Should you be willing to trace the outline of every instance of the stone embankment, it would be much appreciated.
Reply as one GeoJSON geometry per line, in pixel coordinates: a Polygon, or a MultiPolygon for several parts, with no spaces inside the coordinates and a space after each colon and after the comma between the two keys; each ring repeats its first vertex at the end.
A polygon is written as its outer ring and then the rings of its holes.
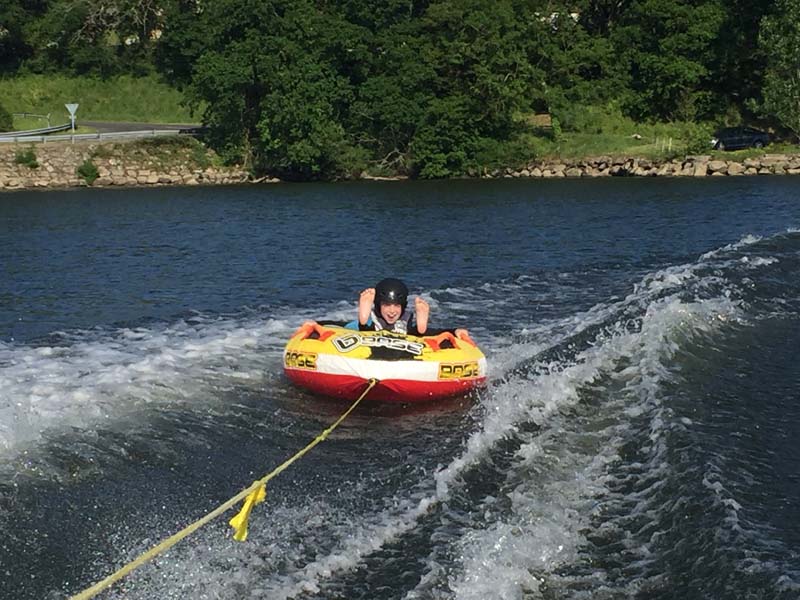
{"type": "MultiPolygon", "coordinates": [[[[220,166],[212,152],[193,139],[168,145],[125,143],[107,144],[85,143],[62,143],[27,145],[20,144],[0,146],[0,190],[39,188],[62,188],[82,186],[135,186],[233,184],[252,181],[248,172],[239,167],[220,166]],[[96,178],[90,181],[77,170],[88,161],[96,170],[96,178]],[[29,152],[36,164],[20,160],[20,153],[29,152]]],[[[706,156],[693,156],[663,161],[629,157],[599,157],[576,160],[551,159],[532,163],[524,168],[499,170],[471,175],[487,178],[561,178],[627,176],[696,177],[754,175],[800,174],[800,155],[766,154],[760,157],[738,160],[723,160],[706,156]]],[[[278,182],[273,178],[260,178],[257,182],[278,182]]]]}
{"type": "Polygon", "coordinates": [[[0,145],[0,190],[40,188],[62,188],[82,186],[143,186],[176,185],[231,184],[248,181],[250,175],[242,168],[213,165],[201,145],[200,156],[196,147],[156,147],[150,150],[146,147],[121,144],[105,145],[65,142],[61,143],[28,145],[17,144],[0,145]],[[89,184],[86,178],[78,174],[78,168],[88,160],[95,167],[97,177],[89,184]],[[19,156],[21,152],[31,152],[37,166],[20,162],[19,156]]]}
{"type": "Polygon", "coordinates": [[[789,174],[800,175],[800,155],[767,154],[760,157],[743,159],[742,161],[713,159],[709,156],[688,156],[684,158],[661,161],[639,158],[622,158],[600,157],[578,160],[552,160],[533,163],[522,169],[497,170],[481,175],[488,178],[562,178],[620,176],[670,176],[691,177],[789,174]]]}

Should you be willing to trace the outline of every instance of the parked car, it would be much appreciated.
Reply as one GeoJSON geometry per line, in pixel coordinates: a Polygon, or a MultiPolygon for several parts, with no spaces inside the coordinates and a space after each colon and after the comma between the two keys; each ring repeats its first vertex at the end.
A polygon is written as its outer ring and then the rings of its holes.
{"type": "Polygon", "coordinates": [[[711,141],[712,148],[719,150],[734,150],[751,147],[762,148],[770,143],[770,134],[751,127],[731,127],[721,129],[715,133],[711,141]]]}

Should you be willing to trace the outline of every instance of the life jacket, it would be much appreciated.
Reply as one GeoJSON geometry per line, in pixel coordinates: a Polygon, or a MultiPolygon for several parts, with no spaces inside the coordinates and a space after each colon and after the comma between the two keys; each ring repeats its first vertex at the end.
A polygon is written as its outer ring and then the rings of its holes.
{"type": "Polygon", "coordinates": [[[373,309],[368,325],[372,325],[377,332],[383,330],[395,333],[407,334],[411,321],[414,315],[411,311],[405,310],[394,324],[390,325],[381,317],[377,315],[373,309]]]}

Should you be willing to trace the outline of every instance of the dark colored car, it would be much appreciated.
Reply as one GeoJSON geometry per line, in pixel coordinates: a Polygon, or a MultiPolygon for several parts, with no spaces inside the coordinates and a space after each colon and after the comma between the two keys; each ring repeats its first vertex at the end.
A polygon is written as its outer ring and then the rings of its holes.
{"type": "Polygon", "coordinates": [[[749,127],[730,127],[717,131],[711,141],[712,148],[719,150],[734,150],[752,147],[758,148],[762,148],[770,143],[770,137],[768,133],[749,127]]]}

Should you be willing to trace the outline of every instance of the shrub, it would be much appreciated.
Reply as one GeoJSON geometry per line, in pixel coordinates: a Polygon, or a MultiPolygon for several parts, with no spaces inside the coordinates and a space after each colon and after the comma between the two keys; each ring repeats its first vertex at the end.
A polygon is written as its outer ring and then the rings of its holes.
{"type": "Polygon", "coordinates": [[[488,169],[517,168],[524,166],[535,160],[540,151],[537,146],[538,139],[534,135],[522,134],[507,140],[498,140],[491,138],[481,138],[477,140],[474,158],[475,168],[482,170],[488,169]]]}
{"type": "Polygon", "coordinates": [[[211,166],[212,162],[209,156],[207,148],[200,142],[193,138],[189,138],[189,143],[187,144],[192,161],[200,168],[206,168],[211,166]]]}
{"type": "Polygon", "coordinates": [[[0,104],[0,131],[11,131],[13,128],[13,118],[11,114],[0,104]]]}
{"type": "Polygon", "coordinates": [[[89,155],[93,158],[111,158],[113,155],[113,146],[109,147],[108,145],[100,145],[93,149],[89,155]]]}
{"type": "Polygon", "coordinates": [[[432,103],[411,141],[410,152],[412,161],[411,166],[413,173],[421,178],[439,178],[457,176],[466,172],[478,138],[469,122],[470,114],[468,101],[462,96],[455,95],[438,100],[432,103]]]}
{"type": "Polygon", "coordinates": [[[557,143],[563,141],[563,136],[562,129],[560,121],[557,117],[552,117],[552,140],[557,143]]]}
{"type": "Polygon", "coordinates": [[[90,159],[86,159],[76,170],[77,175],[81,177],[90,185],[99,177],[99,173],[97,167],[90,159]]]}
{"type": "Polygon", "coordinates": [[[36,154],[32,148],[29,148],[25,150],[18,150],[15,154],[15,158],[14,160],[16,164],[24,165],[32,169],[38,168],[39,164],[37,160],[36,154]]]}
{"type": "Polygon", "coordinates": [[[553,121],[558,123],[562,130],[569,132],[588,132],[597,133],[596,128],[598,121],[590,108],[585,106],[568,104],[562,106],[554,107],[552,111],[553,115],[553,121]]]}
{"type": "Polygon", "coordinates": [[[712,127],[706,124],[696,124],[692,123],[686,125],[684,136],[686,143],[686,154],[706,154],[711,150],[710,143],[712,136],[712,127]]]}

